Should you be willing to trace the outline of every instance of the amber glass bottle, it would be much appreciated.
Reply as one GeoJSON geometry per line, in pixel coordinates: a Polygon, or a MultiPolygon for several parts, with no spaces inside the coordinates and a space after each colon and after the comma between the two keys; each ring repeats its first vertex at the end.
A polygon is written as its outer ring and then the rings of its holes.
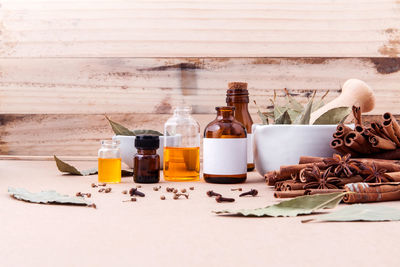
{"type": "Polygon", "coordinates": [[[248,110],[249,94],[247,88],[247,83],[241,82],[230,82],[228,86],[226,101],[227,105],[235,107],[235,119],[242,123],[245,127],[247,132],[247,171],[251,171],[254,170],[255,164],[254,166],[252,143],[252,129],[253,121],[250,114],[248,110]]]}
{"type": "Polygon", "coordinates": [[[227,106],[229,107],[216,107],[217,113],[217,118],[208,124],[204,131],[203,148],[203,177],[206,182],[215,183],[240,183],[245,181],[247,176],[247,144],[246,131],[243,125],[234,118],[234,113],[235,107],[227,106]]]}

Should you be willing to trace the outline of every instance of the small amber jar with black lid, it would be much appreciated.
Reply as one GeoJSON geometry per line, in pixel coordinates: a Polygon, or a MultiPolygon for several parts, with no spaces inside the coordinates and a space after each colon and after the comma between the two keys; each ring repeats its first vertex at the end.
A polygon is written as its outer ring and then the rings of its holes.
{"type": "Polygon", "coordinates": [[[156,151],[159,147],[159,137],[150,135],[140,135],[135,137],[135,145],[137,152],[134,157],[134,173],[133,177],[135,183],[158,183],[160,179],[160,158],[156,151]]]}

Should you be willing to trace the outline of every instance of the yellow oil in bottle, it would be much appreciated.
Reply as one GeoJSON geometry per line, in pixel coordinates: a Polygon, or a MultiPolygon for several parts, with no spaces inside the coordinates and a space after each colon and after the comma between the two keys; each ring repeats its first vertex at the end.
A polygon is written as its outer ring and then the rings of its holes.
{"type": "Polygon", "coordinates": [[[164,179],[168,181],[192,181],[199,180],[200,164],[199,147],[190,147],[186,148],[174,147],[164,147],[164,179]]]}
{"type": "Polygon", "coordinates": [[[119,158],[98,158],[98,182],[105,183],[120,183],[121,181],[121,159],[119,158]]]}

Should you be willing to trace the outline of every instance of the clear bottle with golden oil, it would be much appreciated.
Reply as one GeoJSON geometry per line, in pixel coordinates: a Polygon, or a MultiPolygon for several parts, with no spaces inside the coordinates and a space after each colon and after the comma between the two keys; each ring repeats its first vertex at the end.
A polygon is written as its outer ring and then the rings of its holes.
{"type": "Polygon", "coordinates": [[[115,140],[101,140],[101,147],[98,152],[98,182],[105,183],[121,183],[121,158],[119,146],[120,142],[115,140]]]}
{"type": "Polygon", "coordinates": [[[191,107],[177,107],[174,111],[174,115],[165,123],[164,128],[164,170],[163,168],[164,179],[168,181],[195,181],[199,180],[200,166],[200,127],[197,121],[190,115],[191,111],[191,107]]]}

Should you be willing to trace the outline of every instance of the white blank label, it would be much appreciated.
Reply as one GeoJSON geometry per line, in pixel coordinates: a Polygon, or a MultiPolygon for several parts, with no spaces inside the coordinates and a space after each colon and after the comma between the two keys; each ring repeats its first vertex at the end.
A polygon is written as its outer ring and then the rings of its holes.
{"type": "Polygon", "coordinates": [[[207,174],[222,175],[234,175],[243,174],[247,172],[247,138],[203,138],[203,173],[207,174]]]}

